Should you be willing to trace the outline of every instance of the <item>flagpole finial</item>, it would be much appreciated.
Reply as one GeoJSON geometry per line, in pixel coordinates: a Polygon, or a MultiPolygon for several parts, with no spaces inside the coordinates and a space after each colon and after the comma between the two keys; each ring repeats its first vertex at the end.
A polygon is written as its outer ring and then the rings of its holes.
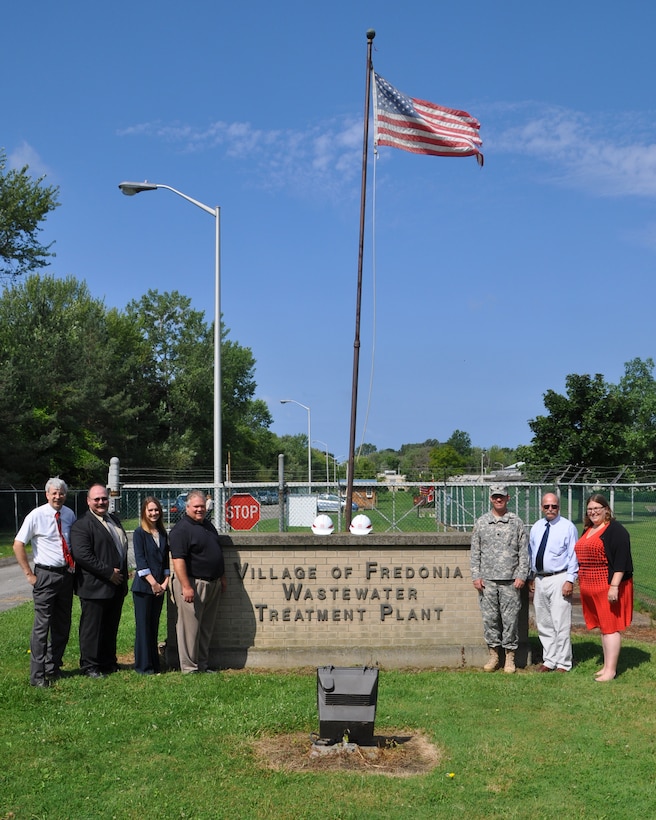
{"type": "Polygon", "coordinates": [[[367,30],[366,35],[368,40],[371,41],[375,38],[376,34],[376,33],[374,29],[371,29],[367,30]]]}

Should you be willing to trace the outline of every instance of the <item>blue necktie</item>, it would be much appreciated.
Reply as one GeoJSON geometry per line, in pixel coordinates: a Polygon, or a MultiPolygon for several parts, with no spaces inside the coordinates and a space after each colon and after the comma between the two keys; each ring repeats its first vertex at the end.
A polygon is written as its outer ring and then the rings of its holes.
{"type": "Polygon", "coordinates": [[[536,557],[536,571],[539,573],[543,572],[543,563],[544,555],[549,534],[550,523],[547,521],[545,530],[540,543],[536,557]]]}

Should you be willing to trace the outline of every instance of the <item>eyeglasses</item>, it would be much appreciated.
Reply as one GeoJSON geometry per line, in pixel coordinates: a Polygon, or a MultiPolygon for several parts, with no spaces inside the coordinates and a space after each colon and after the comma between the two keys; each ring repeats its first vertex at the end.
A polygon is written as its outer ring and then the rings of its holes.
{"type": "Polygon", "coordinates": [[[586,509],[586,513],[589,515],[593,515],[598,514],[604,511],[605,509],[604,507],[601,507],[597,508],[590,508],[586,509]]]}
{"type": "Polygon", "coordinates": [[[543,507],[544,510],[553,509],[555,510],[560,508],[558,504],[544,504],[543,507]]]}

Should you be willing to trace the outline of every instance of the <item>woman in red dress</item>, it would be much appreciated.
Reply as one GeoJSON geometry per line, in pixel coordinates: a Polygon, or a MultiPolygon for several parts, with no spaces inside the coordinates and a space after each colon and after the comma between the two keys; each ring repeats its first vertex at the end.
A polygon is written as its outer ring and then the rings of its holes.
{"type": "Polygon", "coordinates": [[[631,624],[633,612],[633,568],[628,531],[614,519],[608,500],[601,494],[596,493],[588,498],[583,532],[575,547],[576,554],[579,562],[579,583],[583,613],[588,630],[599,627],[601,631],[604,665],[594,676],[599,683],[615,679],[621,644],[621,632],[631,624]]]}

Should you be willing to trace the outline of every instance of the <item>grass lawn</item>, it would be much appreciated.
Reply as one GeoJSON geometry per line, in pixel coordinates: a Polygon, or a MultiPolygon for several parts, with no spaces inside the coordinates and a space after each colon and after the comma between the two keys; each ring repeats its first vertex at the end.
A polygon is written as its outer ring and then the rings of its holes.
{"type": "MultiPolygon", "coordinates": [[[[606,685],[592,680],[601,655],[598,636],[574,636],[577,666],[568,676],[521,671],[512,676],[475,670],[381,671],[375,734],[424,732],[442,755],[438,766],[429,774],[400,778],[376,775],[373,771],[328,773],[276,771],[261,765],[253,748],[256,740],[292,733],[305,734],[318,730],[315,670],[280,673],[241,671],[186,677],[174,672],[144,679],[127,669],[99,682],[76,675],[78,606],[76,601],[73,632],[65,658],[66,676],[48,691],[28,686],[31,603],[0,614],[0,818],[224,818],[294,820],[301,818],[561,818],[653,818],[656,783],[656,646],[625,640],[618,679],[606,685]]],[[[123,660],[129,661],[134,631],[131,598],[127,599],[118,641],[123,660]]]]}

